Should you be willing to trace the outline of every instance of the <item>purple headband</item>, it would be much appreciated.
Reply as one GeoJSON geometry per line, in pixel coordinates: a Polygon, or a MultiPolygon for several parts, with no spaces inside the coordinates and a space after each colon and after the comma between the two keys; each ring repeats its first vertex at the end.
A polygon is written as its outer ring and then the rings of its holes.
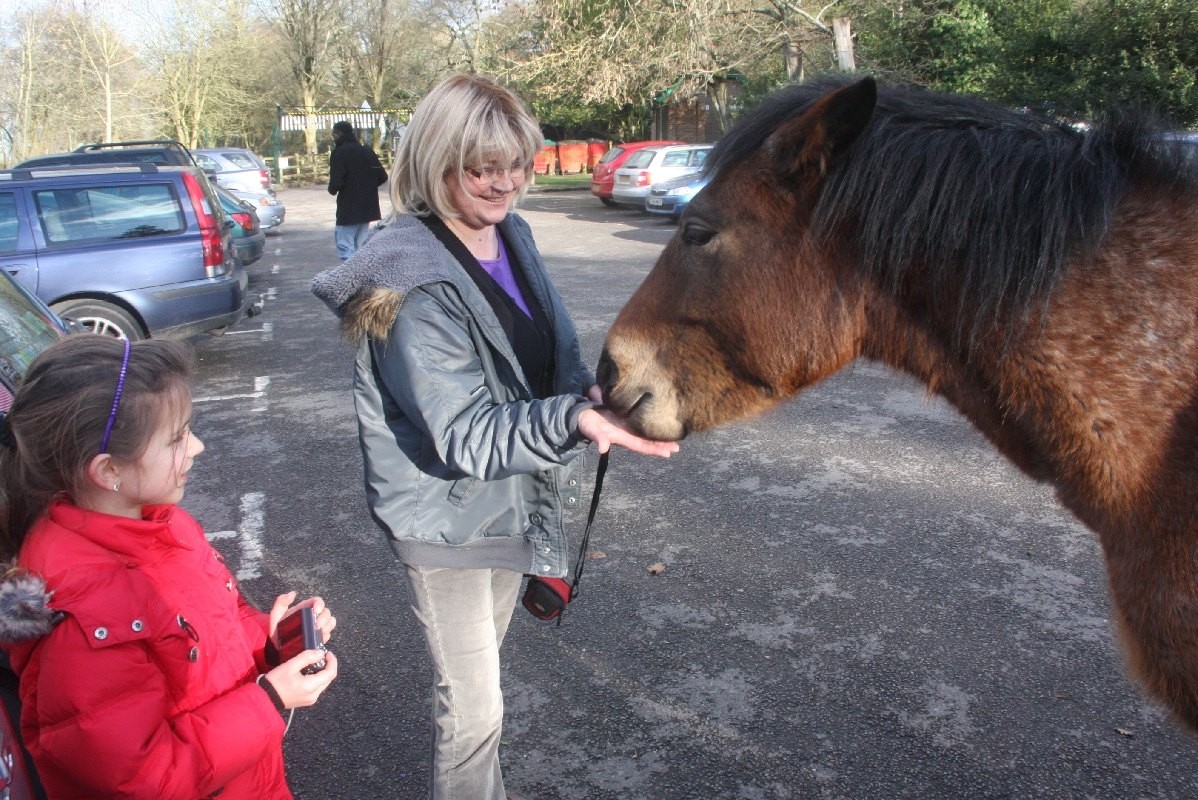
{"type": "Polygon", "coordinates": [[[107,452],[110,437],[118,411],[125,381],[130,353],[130,340],[124,339],[124,353],[123,358],[113,402],[102,441],[99,453],[103,454],[107,452]]]}

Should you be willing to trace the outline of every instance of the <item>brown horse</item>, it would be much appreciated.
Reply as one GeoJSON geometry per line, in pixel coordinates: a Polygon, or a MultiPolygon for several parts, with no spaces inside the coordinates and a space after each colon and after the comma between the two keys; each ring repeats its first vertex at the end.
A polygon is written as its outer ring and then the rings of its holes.
{"type": "Polygon", "coordinates": [[[713,180],[692,202],[656,265],[611,327],[598,371],[607,404],[644,435],[669,440],[766,409],[863,355],[914,375],[951,402],[1026,474],[1054,484],[1061,502],[1101,537],[1119,628],[1132,668],[1152,694],[1198,730],[1198,171],[1142,121],[1123,119],[1082,132],[1039,116],[1010,112],[981,101],[905,88],[880,88],[866,79],[853,85],[794,86],[765,103],[719,144],[707,163],[713,180]]]}

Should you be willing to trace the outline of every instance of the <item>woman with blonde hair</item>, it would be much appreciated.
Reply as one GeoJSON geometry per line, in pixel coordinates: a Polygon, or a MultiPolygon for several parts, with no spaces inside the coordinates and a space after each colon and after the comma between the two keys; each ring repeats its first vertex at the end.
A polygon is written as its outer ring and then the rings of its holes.
{"type": "Polygon", "coordinates": [[[511,210],[527,190],[534,157],[544,141],[538,126],[516,95],[486,77],[458,75],[441,83],[415,108],[390,174],[394,217],[349,262],[315,277],[312,290],[340,317],[344,335],[357,344],[354,389],[370,510],[405,567],[411,605],[425,636],[435,669],[432,798],[505,799],[498,755],[503,713],[498,654],[525,574],[564,578],[569,560],[563,520],[564,507],[577,504],[577,484],[570,466],[592,441],[604,453],[612,444],[653,456],[670,456],[678,445],[637,438],[603,408],[593,375],[583,362],[572,321],[543,264],[527,223],[511,210]]]}

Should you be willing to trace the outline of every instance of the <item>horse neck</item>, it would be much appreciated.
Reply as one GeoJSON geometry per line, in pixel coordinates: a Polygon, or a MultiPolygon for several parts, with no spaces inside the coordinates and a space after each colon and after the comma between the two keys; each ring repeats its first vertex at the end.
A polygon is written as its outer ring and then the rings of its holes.
{"type": "MultiPolygon", "coordinates": [[[[892,299],[870,301],[870,319],[862,354],[911,374],[949,401],[1012,462],[1032,478],[1054,484],[1063,503],[1097,533],[1118,529],[1176,531],[1179,523],[1193,532],[1198,513],[1198,412],[1194,364],[1198,362],[1198,340],[1192,326],[1179,325],[1153,349],[1149,335],[1130,342],[1103,337],[1103,319],[1091,310],[1128,308],[1127,283],[1113,280],[1109,299],[1092,284],[1060,286],[1048,322],[1025,325],[1019,338],[1009,342],[1004,333],[983,334],[967,348],[951,344],[959,333],[948,320],[929,321],[927,308],[905,308],[892,299]],[[1085,294],[1085,312],[1069,313],[1072,301],[1085,294]],[[1177,500],[1173,505],[1153,501],[1163,493],[1177,500]]],[[[1147,317],[1121,326],[1150,330],[1153,322],[1147,317]]],[[[1145,316],[1160,309],[1159,303],[1135,303],[1145,316]]]]}

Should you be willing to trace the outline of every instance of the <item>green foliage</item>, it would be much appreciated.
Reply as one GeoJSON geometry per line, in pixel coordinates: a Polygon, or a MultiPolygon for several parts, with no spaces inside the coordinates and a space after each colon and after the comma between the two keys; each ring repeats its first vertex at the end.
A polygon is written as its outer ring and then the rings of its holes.
{"type": "Polygon", "coordinates": [[[1182,126],[1198,126],[1198,5],[1174,0],[1091,0],[1075,8],[1056,37],[1042,37],[1024,51],[1027,61],[1035,67],[1026,78],[1027,89],[1062,113],[1091,117],[1115,106],[1150,105],[1182,126]]]}
{"type": "Polygon", "coordinates": [[[856,6],[855,26],[858,31],[858,62],[883,77],[914,81],[940,90],[981,95],[1010,105],[1040,108],[1071,117],[1091,117],[1117,105],[1152,106],[1181,125],[1198,126],[1198,6],[1190,0],[918,0],[904,3],[863,1],[856,6]]]}

